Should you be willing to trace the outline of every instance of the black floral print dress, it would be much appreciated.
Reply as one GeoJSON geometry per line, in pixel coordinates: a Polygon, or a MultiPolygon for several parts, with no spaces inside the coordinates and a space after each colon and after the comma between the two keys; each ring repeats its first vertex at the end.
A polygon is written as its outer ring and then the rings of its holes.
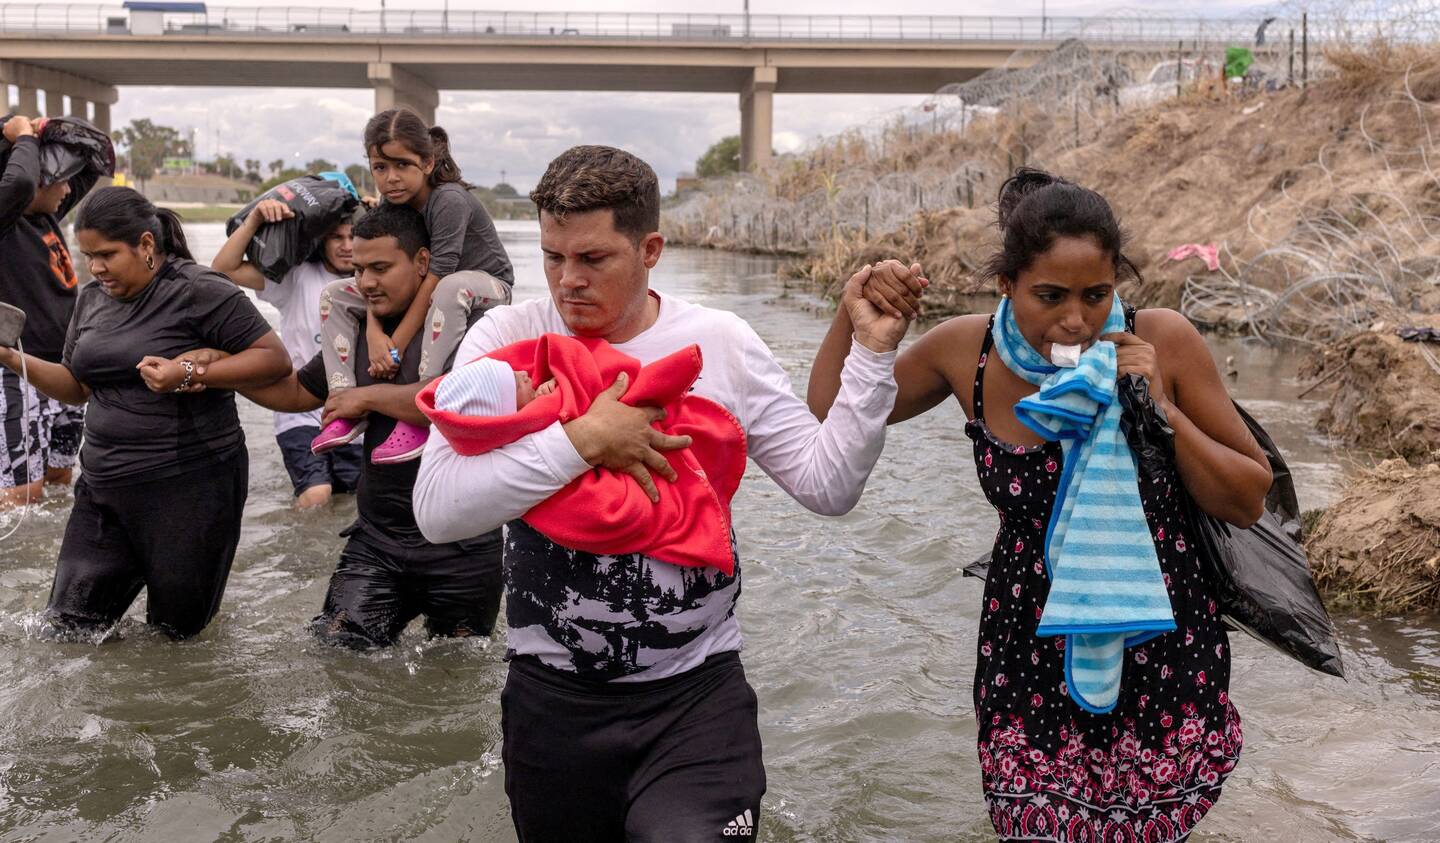
{"type": "Polygon", "coordinates": [[[1160,481],[1140,477],[1140,493],[1178,628],[1126,652],[1119,700],[1111,712],[1101,715],[1086,713],[1066,694],[1062,637],[1035,636],[1050,585],[1043,558],[1044,537],[1061,478],[1062,453],[1058,442],[1028,447],[999,442],[984,422],[983,375],[993,344],[987,330],[974,383],[973,420],[968,423],[980,484],[1001,518],[982,606],[974,696],[979,733],[978,748],[987,807],[1001,840],[1052,841],[1141,841],[1159,843],[1184,839],[1216,801],[1242,750],[1241,719],[1228,696],[1230,654],[1227,635],[1205,581],[1197,552],[1186,542],[1185,491],[1173,468],[1160,481]]]}

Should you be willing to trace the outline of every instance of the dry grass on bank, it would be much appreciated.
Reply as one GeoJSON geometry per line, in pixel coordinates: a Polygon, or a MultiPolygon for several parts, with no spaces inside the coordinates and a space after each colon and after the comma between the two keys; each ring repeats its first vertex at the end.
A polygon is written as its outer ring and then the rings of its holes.
{"type": "Polygon", "coordinates": [[[1346,494],[1320,516],[1305,542],[1315,580],[1334,607],[1393,614],[1440,612],[1440,464],[1430,463],[1417,469],[1396,458],[1349,479],[1346,494]]]}

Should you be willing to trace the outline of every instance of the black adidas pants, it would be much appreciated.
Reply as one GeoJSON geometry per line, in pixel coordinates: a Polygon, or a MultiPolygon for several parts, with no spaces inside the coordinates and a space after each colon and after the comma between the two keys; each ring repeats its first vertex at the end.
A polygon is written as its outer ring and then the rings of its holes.
{"type": "Polygon", "coordinates": [[[755,695],[747,681],[737,652],[714,655],[692,671],[651,682],[621,683],[584,680],[523,657],[513,658],[501,698],[505,786],[520,843],[624,843],[757,840],[761,799],[766,789],[755,695]]]}

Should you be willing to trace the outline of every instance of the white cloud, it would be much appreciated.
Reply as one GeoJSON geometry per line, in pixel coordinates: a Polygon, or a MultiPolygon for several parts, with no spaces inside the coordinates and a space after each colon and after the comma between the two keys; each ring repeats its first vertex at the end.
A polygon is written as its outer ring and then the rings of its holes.
{"type": "MultiPolygon", "coordinates": [[[[436,120],[450,132],[455,155],[469,181],[490,185],[504,178],[523,190],[534,184],[551,158],[574,144],[590,143],[620,146],[646,159],[656,170],[667,189],[716,140],[739,131],[738,96],[731,94],[596,92],[444,92],[436,120]]],[[[362,162],[361,132],[373,109],[373,94],[365,90],[144,87],[124,87],[112,117],[117,127],[141,116],[186,131],[195,128],[199,155],[206,160],[218,152],[266,163],[279,157],[296,164],[323,157],[343,165],[362,162]]],[[[815,139],[922,100],[920,96],[780,95],[775,102],[775,148],[790,152],[815,139]]]]}

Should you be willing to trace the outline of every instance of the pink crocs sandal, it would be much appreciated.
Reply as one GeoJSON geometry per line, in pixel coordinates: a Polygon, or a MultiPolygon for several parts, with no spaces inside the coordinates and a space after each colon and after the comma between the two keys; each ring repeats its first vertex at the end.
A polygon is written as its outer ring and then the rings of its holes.
{"type": "Polygon", "coordinates": [[[382,465],[403,463],[416,459],[421,455],[429,436],[429,430],[403,421],[398,421],[393,431],[381,445],[374,449],[371,455],[371,463],[382,465]]]}
{"type": "Polygon", "coordinates": [[[367,427],[367,421],[363,419],[335,419],[324,427],[319,434],[312,440],[311,449],[313,454],[322,454],[348,444],[361,436],[367,427]]]}

